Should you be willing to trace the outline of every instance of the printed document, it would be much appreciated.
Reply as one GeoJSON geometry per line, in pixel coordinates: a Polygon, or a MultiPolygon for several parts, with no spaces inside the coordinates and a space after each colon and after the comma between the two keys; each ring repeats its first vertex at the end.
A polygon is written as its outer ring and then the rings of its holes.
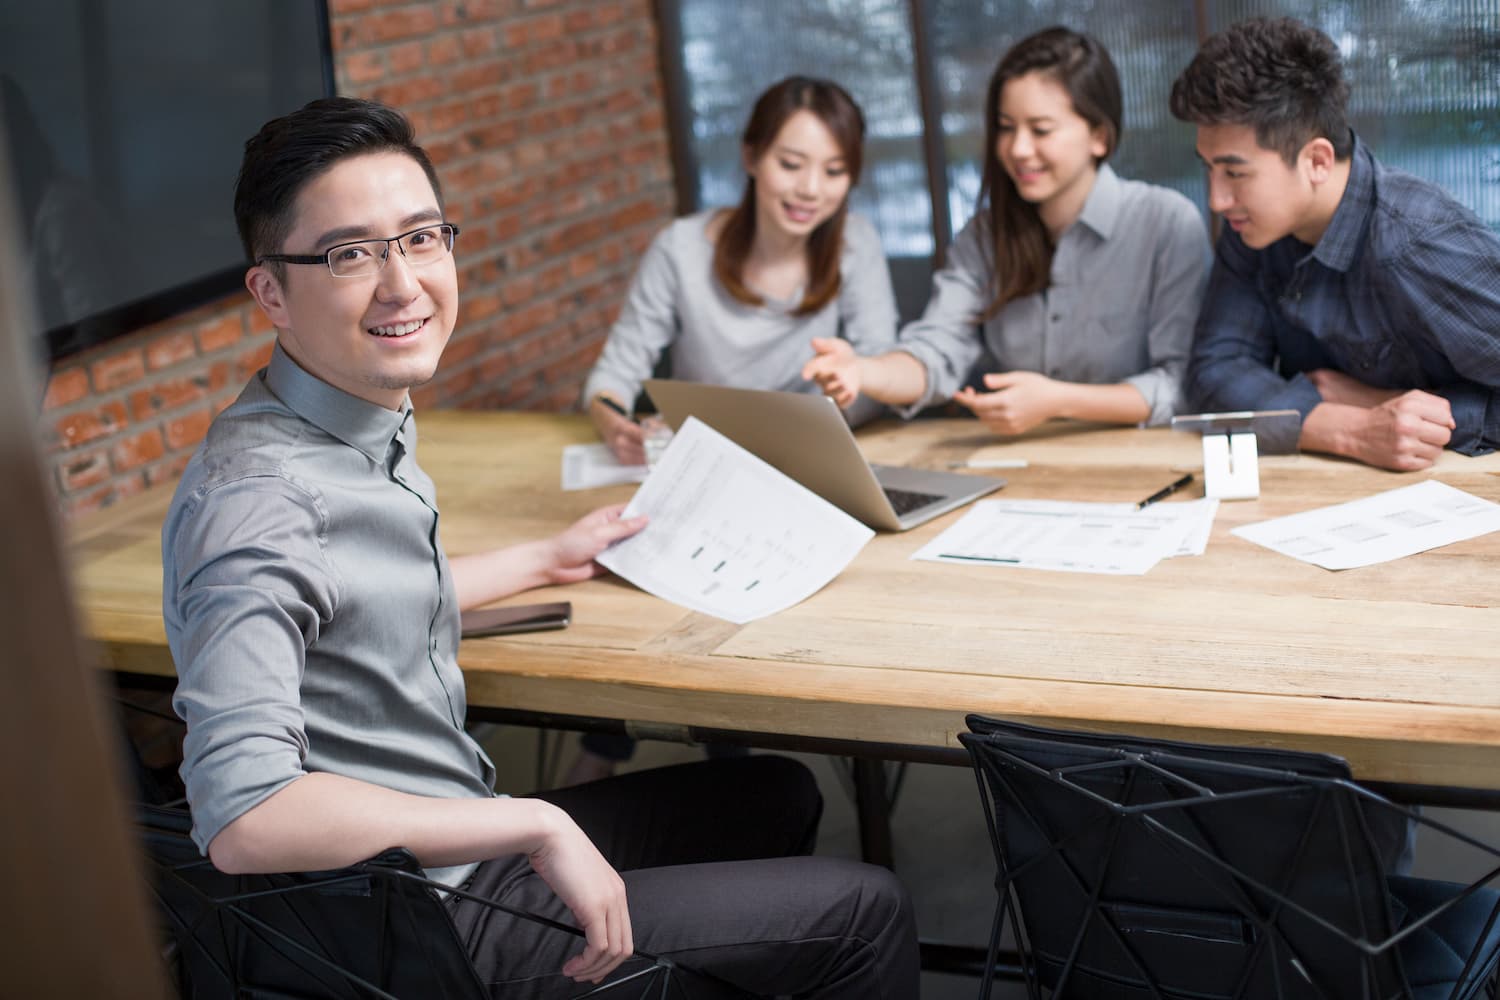
{"type": "Polygon", "coordinates": [[[1388,561],[1485,534],[1500,529],[1500,506],[1433,479],[1354,501],[1236,528],[1232,533],[1277,552],[1332,570],[1354,568],[1388,561]]]}
{"type": "Polygon", "coordinates": [[[1203,553],[1218,506],[1218,500],[1200,499],[1194,501],[1156,504],[1140,510],[1135,505],[1033,500],[981,500],[965,516],[914,554],[914,559],[954,563],[1124,575],[1144,574],[1164,558],[1203,553]]]}
{"type": "Polygon", "coordinates": [[[566,445],[562,454],[562,490],[571,491],[625,483],[640,483],[646,478],[648,469],[647,465],[625,465],[620,463],[606,444],[600,443],[566,445]]]}
{"type": "Polygon", "coordinates": [[[626,517],[644,513],[651,518],[645,530],[608,548],[597,561],[640,588],[679,605],[741,625],[792,606],[815,593],[842,571],[874,534],[872,530],[694,418],[687,419],[626,508],[626,517]]]}

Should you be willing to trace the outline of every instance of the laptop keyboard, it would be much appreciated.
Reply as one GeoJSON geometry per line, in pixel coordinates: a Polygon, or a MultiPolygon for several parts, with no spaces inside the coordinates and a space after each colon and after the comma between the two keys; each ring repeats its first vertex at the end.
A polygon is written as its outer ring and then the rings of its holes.
{"type": "Polygon", "coordinates": [[[889,487],[882,487],[883,491],[890,502],[896,514],[900,516],[943,499],[942,495],[903,490],[889,487]]]}

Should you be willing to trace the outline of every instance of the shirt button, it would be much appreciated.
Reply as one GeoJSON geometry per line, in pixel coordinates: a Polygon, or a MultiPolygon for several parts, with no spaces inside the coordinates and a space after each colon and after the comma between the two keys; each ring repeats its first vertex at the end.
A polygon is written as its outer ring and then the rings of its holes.
{"type": "Polygon", "coordinates": [[[1062,318],[1061,314],[1055,313],[1051,315],[1050,320],[1055,323],[1060,322],[1062,318]]]}
{"type": "Polygon", "coordinates": [[[435,637],[431,641],[430,646],[431,650],[435,652],[438,647],[438,641],[435,637]]]}

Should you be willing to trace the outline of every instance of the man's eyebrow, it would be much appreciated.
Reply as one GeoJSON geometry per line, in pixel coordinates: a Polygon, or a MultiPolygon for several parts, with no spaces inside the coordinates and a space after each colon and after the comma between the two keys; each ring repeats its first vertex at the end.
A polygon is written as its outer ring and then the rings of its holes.
{"type": "MultiPolygon", "coordinates": [[[[319,247],[326,247],[348,242],[377,238],[368,226],[352,225],[335,228],[322,234],[314,244],[319,247]]],[[[425,222],[440,221],[443,215],[435,208],[429,208],[409,215],[400,220],[401,231],[404,232],[425,222]]]]}
{"type": "Polygon", "coordinates": [[[1207,165],[1220,164],[1230,166],[1237,166],[1248,165],[1250,161],[1246,158],[1237,154],[1222,154],[1211,159],[1204,157],[1202,153],[1194,151],[1200,161],[1207,165]]]}

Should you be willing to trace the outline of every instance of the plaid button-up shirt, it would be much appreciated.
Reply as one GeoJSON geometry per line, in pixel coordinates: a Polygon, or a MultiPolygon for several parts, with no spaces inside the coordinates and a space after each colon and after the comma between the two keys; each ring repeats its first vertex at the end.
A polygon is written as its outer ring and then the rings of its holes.
{"type": "Polygon", "coordinates": [[[1318,368],[1336,369],[1370,386],[1392,389],[1420,389],[1448,399],[1456,425],[1449,447],[1470,455],[1500,448],[1500,237],[1437,186],[1383,165],[1356,139],[1347,187],[1328,229],[1313,248],[1289,236],[1260,251],[1250,250],[1227,226],[1220,238],[1188,372],[1188,396],[1202,410],[1296,409],[1305,417],[1322,399],[1305,373],[1318,368]]]}

